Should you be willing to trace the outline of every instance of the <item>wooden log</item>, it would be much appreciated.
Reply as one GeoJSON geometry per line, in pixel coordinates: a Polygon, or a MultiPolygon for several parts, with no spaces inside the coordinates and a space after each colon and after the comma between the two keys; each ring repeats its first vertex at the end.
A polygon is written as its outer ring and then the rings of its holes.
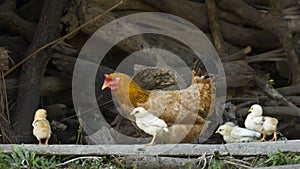
{"type": "Polygon", "coordinates": [[[219,23],[219,19],[217,16],[217,9],[216,5],[215,0],[206,0],[208,15],[208,19],[212,36],[213,37],[214,45],[216,48],[216,49],[221,57],[227,55],[228,52],[227,51],[225,46],[225,42],[223,39],[221,32],[219,23]]]}
{"type": "Polygon", "coordinates": [[[0,19],[1,17],[0,24],[0,28],[4,28],[10,31],[10,32],[19,34],[25,37],[27,41],[30,41],[32,38],[36,29],[36,24],[29,22],[25,20],[19,16],[15,13],[16,5],[16,0],[5,0],[0,7],[0,19]]]}
{"type": "Polygon", "coordinates": [[[23,59],[23,57],[28,46],[28,45],[25,39],[21,37],[17,37],[6,35],[1,35],[0,38],[0,46],[7,46],[7,48],[10,52],[9,54],[13,61],[12,64],[15,64],[23,59]]]}
{"type": "MultiPolygon", "coordinates": [[[[220,25],[224,40],[225,40],[234,44],[246,46],[251,46],[252,48],[267,49],[271,49],[276,48],[280,46],[278,39],[271,33],[266,31],[258,30],[247,28],[230,23],[220,19],[220,25]],[[260,36],[262,38],[256,38],[260,36]]],[[[160,10],[167,13],[173,14],[177,16],[181,17],[193,23],[200,29],[205,32],[209,32],[208,18],[206,5],[202,3],[198,3],[191,1],[179,0],[175,1],[163,0],[158,1],[148,0],[142,0],[145,2],[154,6],[160,10]],[[187,11],[190,15],[185,15],[187,11]]]]}
{"type": "Polygon", "coordinates": [[[223,65],[225,71],[227,87],[232,87],[251,86],[251,84],[250,82],[254,80],[254,70],[244,61],[234,61],[230,62],[224,62],[223,65]]]}
{"type": "Polygon", "coordinates": [[[263,92],[264,92],[271,98],[275,100],[281,101],[282,102],[286,105],[287,105],[291,107],[297,108],[297,106],[293,104],[293,103],[289,101],[277,91],[275,90],[271,84],[267,81],[261,78],[257,77],[255,77],[255,79],[257,86],[263,90],[263,92]]]}
{"type": "Polygon", "coordinates": [[[242,60],[246,59],[247,55],[248,54],[250,53],[252,49],[250,48],[252,47],[248,46],[247,47],[239,51],[228,56],[223,57],[220,59],[224,62],[226,62],[238,60],[242,60]]]}
{"type": "MultiPolygon", "coordinates": [[[[31,123],[33,118],[33,114],[37,109],[39,105],[40,94],[38,89],[39,87],[40,80],[43,75],[45,67],[49,60],[51,55],[51,49],[46,49],[45,51],[25,62],[22,68],[22,72],[20,76],[19,84],[20,86],[18,94],[17,103],[17,109],[13,117],[14,117],[13,122],[15,123],[14,128],[19,143],[32,142],[33,137],[30,133],[32,132],[32,128],[31,123]]],[[[43,9],[35,35],[28,50],[27,49],[26,55],[32,53],[41,46],[50,42],[54,39],[57,34],[57,30],[59,24],[60,18],[63,12],[65,1],[57,0],[45,0],[43,5],[43,9]]]]}
{"type": "MultiPolygon", "coordinates": [[[[263,113],[264,115],[273,116],[286,116],[299,117],[300,115],[300,108],[286,107],[280,106],[282,107],[263,107],[263,113]]],[[[249,108],[240,108],[239,110],[238,108],[236,112],[237,116],[245,118],[248,114],[248,112],[249,108]]]]}
{"type": "Polygon", "coordinates": [[[281,48],[277,49],[276,49],[262,53],[250,56],[249,55],[246,59],[248,64],[253,63],[266,62],[266,61],[270,62],[274,62],[287,61],[286,54],[286,52],[281,48]]]}
{"type": "Polygon", "coordinates": [[[274,167],[276,166],[270,167],[256,167],[256,169],[271,169],[275,167],[277,169],[296,169],[300,168],[300,164],[293,164],[289,165],[282,165],[278,166],[274,167]]]}
{"type": "MultiPolygon", "coordinates": [[[[70,10],[71,10],[70,14],[68,15],[74,15],[69,17],[75,19],[73,20],[77,20],[74,23],[70,22],[66,23],[66,26],[72,28],[67,30],[69,31],[69,32],[78,27],[77,23],[86,23],[100,14],[105,11],[107,4],[105,4],[105,6],[98,5],[93,1],[80,0],[80,2],[78,2],[78,6],[74,4],[73,5],[70,10]],[[75,10],[76,12],[73,11],[75,10]]],[[[83,28],[81,30],[84,34],[89,35],[89,36],[93,34],[99,29],[106,24],[110,22],[115,20],[121,16],[116,13],[114,13],[110,12],[101,18],[83,28]]],[[[143,36],[133,36],[135,37],[124,39],[126,40],[119,41],[121,42],[116,45],[120,48],[125,51],[130,52],[136,51],[148,46],[147,42],[143,39],[143,36]]],[[[118,38],[113,29],[112,32],[105,32],[107,35],[107,37],[115,38],[118,39],[118,38]]],[[[132,32],[136,32],[139,30],[136,30],[134,26],[128,25],[127,24],[127,28],[129,32],[134,31],[132,32]]],[[[99,1],[99,5],[103,3],[99,1]]],[[[110,4],[114,2],[112,2],[107,3],[110,4]]],[[[103,2],[104,3],[107,1],[103,2]]]]}
{"type": "Polygon", "coordinates": [[[171,157],[163,157],[155,156],[157,157],[151,156],[141,156],[143,157],[137,156],[123,156],[125,157],[121,157],[118,159],[124,160],[126,168],[135,168],[133,167],[140,168],[154,169],[163,168],[173,169],[184,168],[193,168],[206,167],[202,165],[209,165],[208,162],[204,163],[200,163],[207,159],[203,158],[191,158],[171,157]]]}
{"type": "Polygon", "coordinates": [[[60,92],[71,88],[71,84],[72,80],[71,79],[67,79],[62,77],[49,76],[47,77],[42,78],[40,84],[39,89],[40,93],[40,97],[43,97],[55,94],[60,92]]]}
{"type": "Polygon", "coordinates": [[[219,4],[222,8],[231,11],[236,14],[240,16],[259,27],[263,29],[271,32],[275,34],[278,38],[282,47],[287,53],[287,57],[289,61],[292,78],[292,84],[296,85],[300,83],[300,67],[298,55],[296,53],[293,42],[292,37],[292,32],[293,31],[289,30],[288,23],[280,18],[274,13],[270,13],[270,12],[266,14],[262,13],[254,8],[250,6],[241,0],[221,0],[219,4]],[[269,22],[271,24],[265,24],[269,22]]]}
{"type": "Polygon", "coordinates": [[[300,107],[300,96],[286,96],[287,99],[299,107],[300,107]]]}
{"type": "Polygon", "coordinates": [[[300,95],[300,85],[296,85],[294,86],[290,86],[276,89],[278,92],[284,96],[300,95]]]}
{"type": "Polygon", "coordinates": [[[0,147],[3,153],[11,153],[15,147],[22,149],[26,149],[30,151],[36,151],[37,154],[48,155],[52,154],[59,155],[107,155],[130,156],[160,156],[179,157],[177,156],[186,157],[198,157],[204,155],[202,154],[213,155],[217,152],[221,156],[231,155],[234,156],[244,156],[267,155],[270,153],[278,154],[278,149],[284,152],[300,152],[300,140],[287,140],[289,141],[265,142],[236,143],[220,144],[158,144],[153,146],[137,145],[48,145],[42,146],[30,144],[14,145],[10,144],[0,145],[0,147]]]}

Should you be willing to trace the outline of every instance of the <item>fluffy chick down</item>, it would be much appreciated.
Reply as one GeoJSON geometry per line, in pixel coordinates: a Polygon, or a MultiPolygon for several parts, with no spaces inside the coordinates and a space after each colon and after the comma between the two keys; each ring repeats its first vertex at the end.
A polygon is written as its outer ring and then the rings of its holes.
{"type": "Polygon", "coordinates": [[[164,132],[168,132],[167,123],[166,125],[165,121],[155,116],[150,112],[146,110],[142,107],[136,107],[131,113],[132,116],[133,114],[136,118],[136,123],[138,127],[144,131],[144,132],[153,136],[153,137],[152,141],[147,145],[153,145],[155,140],[156,136],[161,134],[164,132]]]}
{"type": "Polygon", "coordinates": [[[44,109],[38,109],[35,114],[33,124],[32,122],[33,130],[33,134],[38,140],[40,145],[42,144],[41,140],[44,139],[46,139],[45,144],[48,144],[48,142],[51,136],[51,129],[49,121],[45,118],[47,117],[46,110],[44,109]]]}
{"type": "Polygon", "coordinates": [[[222,135],[224,140],[226,143],[243,142],[251,142],[256,140],[261,137],[261,134],[258,132],[250,130],[243,128],[240,127],[231,122],[228,122],[223,125],[220,126],[216,132],[222,135]]]}
{"type": "Polygon", "coordinates": [[[247,116],[245,123],[246,128],[252,130],[259,132],[263,134],[263,138],[259,141],[265,141],[266,136],[269,135],[273,134],[273,139],[271,139],[277,141],[277,130],[278,120],[275,118],[267,116],[263,116],[263,111],[261,106],[257,104],[255,104],[250,107],[249,112],[250,112],[247,116]]]}

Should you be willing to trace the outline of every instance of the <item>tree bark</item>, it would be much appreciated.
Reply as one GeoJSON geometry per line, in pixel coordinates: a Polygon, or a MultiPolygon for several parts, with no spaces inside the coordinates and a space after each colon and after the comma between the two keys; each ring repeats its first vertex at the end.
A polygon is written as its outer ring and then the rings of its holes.
{"type": "MultiPolygon", "coordinates": [[[[20,77],[19,89],[18,93],[16,114],[14,116],[14,120],[15,124],[13,128],[15,132],[19,143],[27,143],[31,142],[32,138],[32,129],[31,124],[33,120],[33,116],[39,105],[39,100],[40,96],[39,89],[40,80],[43,75],[45,67],[51,55],[52,49],[47,49],[31,59],[23,65],[22,70],[20,77]]],[[[43,6],[43,7],[38,26],[33,39],[26,53],[26,56],[33,52],[41,46],[52,41],[57,35],[59,22],[64,8],[65,1],[57,0],[45,0],[43,6]]]]}
{"type": "Polygon", "coordinates": [[[16,0],[5,0],[0,7],[0,28],[4,28],[8,30],[13,33],[17,33],[23,36],[29,41],[32,39],[36,26],[35,24],[27,21],[20,17],[15,13],[16,7],[16,0]]]}
{"type": "Polygon", "coordinates": [[[289,61],[290,65],[290,69],[292,77],[292,84],[297,85],[295,84],[300,84],[300,67],[299,60],[293,45],[292,36],[291,30],[289,28],[288,23],[270,12],[266,13],[262,13],[257,10],[254,8],[246,4],[244,1],[240,0],[223,0],[218,4],[223,8],[229,10],[240,16],[246,20],[252,23],[261,28],[276,34],[283,48],[287,53],[287,57],[289,61]]]}

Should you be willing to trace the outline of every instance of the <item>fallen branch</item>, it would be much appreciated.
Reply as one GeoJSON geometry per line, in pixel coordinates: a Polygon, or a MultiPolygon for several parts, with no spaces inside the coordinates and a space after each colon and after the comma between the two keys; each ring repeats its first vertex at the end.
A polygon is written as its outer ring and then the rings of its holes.
{"type": "Polygon", "coordinates": [[[281,44],[283,49],[287,52],[287,57],[289,61],[290,65],[290,69],[292,77],[292,83],[296,85],[300,83],[300,68],[298,56],[296,53],[292,39],[292,33],[289,29],[288,24],[285,20],[283,20],[272,13],[262,13],[244,2],[243,0],[221,0],[219,4],[222,8],[231,11],[261,28],[276,34],[281,44]],[[270,23],[268,24],[265,23],[270,23]]]}
{"type": "Polygon", "coordinates": [[[228,62],[238,60],[243,60],[247,58],[247,53],[248,55],[251,51],[252,50],[250,46],[247,46],[247,47],[239,51],[228,56],[223,57],[220,59],[224,62],[228,62]]]}
{"type": "Polygon", "coordinates": [[[247,57],[247,62],[250,63],[262,62],[269,61],[273,61],[271,62],[278,61],[287,61],[286,54],[286,53],[282,48],[278,48],[280,49],[277,49],[266,52],[260,54],[254,55],[247,57]]]}
{"type": "Polygon", "coordinates": [[[26,57],[21,61],[4,73],[4,77],[6,76],[17,68],[30,59],[42,51],[49,47],[54,45],[54,46],[60,42],[64,40],[70,36],[74,33],[78,31],[84,27],[95,21],[111,11],[122,4],[123,2],[124,1],[120,1],[119,3],[112,7],[107,10],[96,17],[92,19],[84,24],[75,29],[71,32],[62,37],[55,40],[45,45],[44,45],[26,57]]]}
{"type": "Polygon", "coordinates": [[[278,92],[284,96],[288,96],[299,95],[300,93],[300,85],[295,85],[297,86],[290,86],[276,89],[278,92]]]}
{"type": "Polygon", "coordinates": [[[217,9],[216,5],[215,0],[206,0],[208,15],[208,19],[210,28],[214,43],[214,47],[215,45],[217,52],[218,50],[219,55],[224,56],[228,55],[226,54],[225,43],[222,37],[222,36],[219,23],[218,22],[218,18],[216,10],[217,9]]]}
{"type": "MultiPolygon", "coordinates": [[[[263,113],[264,115],[275,116],[286,116],[299,117],[300,115],[300,108],[286,107],[263,107],[263,113]]],[[[239,108],[241,109],[237,109],[236,113],[238,117],[241,117],[245,118],[248,114],[248,112],[249,108],[239,108]]]]}
{"type": "Polygon", "coordinates": [[[4,28],[13,33],[16,33],[21,35],[25,37],[27,41],[30,41],[32,38],[36,29],[36,24],[29,22],[20,17],[15,13],[16,7],[16,0],[5,0],[0,7],[0,28],[4,28]]]}
{"type": "Polygon", "coordinates": [[[263,92],[264,92],[270,97],[275,100],[279,100],[283,102],[287,105],[292,107],[297,108],[297,106],[293,104],[293,103],[289,101],[284,97],[277,91],[275,90],[271,84],[269,84],[269,82],[262,79],[258,77],[253,78],[255,79],[257,86],[263,90],[263,92]]]}

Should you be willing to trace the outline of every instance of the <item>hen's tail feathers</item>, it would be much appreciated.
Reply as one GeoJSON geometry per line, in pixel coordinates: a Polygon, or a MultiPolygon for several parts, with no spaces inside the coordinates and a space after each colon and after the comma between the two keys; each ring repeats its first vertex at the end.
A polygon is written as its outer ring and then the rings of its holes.
{"type": "Polygon", "coordinates": [[[199,77],[204,76],[208,76],[207,70],[206,69],[203,63],[200,59],[197,59],[194,64],[192,69],[194,72],[194,76],[201,76],[199,77]]]}

